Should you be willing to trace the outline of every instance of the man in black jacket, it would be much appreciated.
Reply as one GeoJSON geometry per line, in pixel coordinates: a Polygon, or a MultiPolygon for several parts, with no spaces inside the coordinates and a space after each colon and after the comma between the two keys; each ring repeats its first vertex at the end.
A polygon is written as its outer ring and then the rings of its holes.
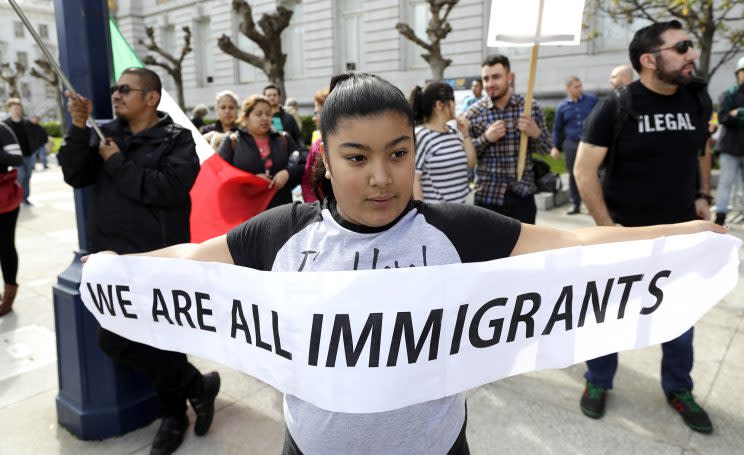
{"type": "MultiPolygon", "coordinates": [[[[190,241],[189,221],[190,209],[189,192],[199,171],[199,162],[190,131],[175,124],[167,114],[156,110],[161,97],[161,81],[155,72],[141,68],[130,68],[123,72],[116,86],[112,86],[112,98],[116,119],[102,126],[107,142],[101,144],[86,126],[87,117],[92,110],[90,101],[80,96],[67,93],[72,126],[59,153],[59,160],[66,182],[76,188],[95,185],[88,221],[88,227],[91,253],[109,250],[119,254],[139,253],[190,241]]],[[[203,375],[188,362],[185,354],[161,350],[125,339],[102,328],[99,333],[99,346],[114,359],[152,378],[159,398],[163,419],[152,446],[151,454],[169,454],[176,450],[182,442],[188,422],[185,411],[187,398],[196,412],[195,434],[206,434],[213,418],[215,398],[221,385],[217,372],[203,375]]]]}
{"type": "Polygon", "coordinates": [[[297,123],[292,115],[285,111],[281,104],[281,90],[276,86],[272,84],[267,86],[263,90],[263,94],[269,101],[272,107],[272,126],[276,132],[286,131],[292,138],[298,146],[304,149],[304,139],[300,127],[297,123]]]}
{"type": "MultiPolygon", "coordinates": [[[[723,128],[718,145],[720,153],[720,164],[721,172],[717,190],[716,222],[722,226],[725,222],[731,193],[734,188],[737,177],[744,183],[744,56],[737,63],[735,74],[737,84],[729,88],[720,96],[718,114],[719,123],[723,128]]],[[[744,219],[744,200],[740,204],[740,213],[733,221],[744,219]]]]}

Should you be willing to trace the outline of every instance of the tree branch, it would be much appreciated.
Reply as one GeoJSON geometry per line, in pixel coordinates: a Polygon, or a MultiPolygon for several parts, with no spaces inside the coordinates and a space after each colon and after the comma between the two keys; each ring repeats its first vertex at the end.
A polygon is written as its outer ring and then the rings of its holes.
{"type": "Polygon", "coordinates": [[[256,67],[264,69],[266,66],[266,60],[248,52],[243,51],[236,46],[228,36],[223,34],[218,40],[218,47],[224,52],[238,59],[246,62],[256,67]]]}
{"type": "Polygon", "coordinates": [[[147,43],[141,39],[139,40],[139,44],[144,45],[148,50],[156,53],[163,57],[167,60],[174,66],[178,65],[178,60],[171,54],[158,46],[154,39],[154,31],[153,27],[145,27],[146,33],[148,37],[149,41],[147,43]]]}
{"type": "Polygon", "coordinates": [[[431,44],[426,42],[419,38],[408,24],[402,23],[398,23],[395,27],[398,32],[405,37],[416,44],[428,51],[431,52],[432,48],[431,44]]]}

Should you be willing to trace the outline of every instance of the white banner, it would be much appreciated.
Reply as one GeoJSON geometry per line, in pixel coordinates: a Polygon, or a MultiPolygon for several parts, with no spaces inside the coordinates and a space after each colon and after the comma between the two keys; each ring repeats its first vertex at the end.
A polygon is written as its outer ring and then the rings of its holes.
{"type": "Polygon", "coordinates": [[[543,45],[579,45],[582,27],[584,0],[521,0],[516,2],[512,0],[492,0],[487,41],[487,47],[530,46],[536,43],[543,45]],[[539,36],[536,37],[540,3],[543,2],[543,12],[539,36]]]}
{"type": "Polygon", "coordinates": [[[249,374],[279,389],[330,411],[356,413],[387,411],[461,392],[508,376],[548,368],[561,368],[609,353],[661,343],[681,335],[734,287],[737,282],[740,240],[728,235],[704,233],[651,240],[569,248],[487,262],[391,270],[289,273],[259,271],[230,265],[171,259],[93,255],[84,268],[80,291],[86,306],[105,328],[140,343],[209,358],[249,374]]]}

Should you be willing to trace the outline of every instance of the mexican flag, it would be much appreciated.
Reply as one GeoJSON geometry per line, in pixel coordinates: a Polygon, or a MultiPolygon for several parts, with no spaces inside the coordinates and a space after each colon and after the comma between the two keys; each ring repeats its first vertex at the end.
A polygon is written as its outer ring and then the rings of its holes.
{"type": "MultiPolygon", "coordinates": [[[[201,170],[191,191],[191,210],[190,225],[192,242],[199,242],[222,235],[235,226],[265,210],[276,191],[269,188],[266,181],[254,175],[235,168],[217,155],[171,96],[164,89],[158,109],[169,114],[174,122],[191,130],[201,164],[201,170]]],[[[131,67],[145,67],[142,62],[125,39],[114,20],[110,17],[109,21],[112,49],[114,73],[117,80],[124,70],[131,67]]]]}

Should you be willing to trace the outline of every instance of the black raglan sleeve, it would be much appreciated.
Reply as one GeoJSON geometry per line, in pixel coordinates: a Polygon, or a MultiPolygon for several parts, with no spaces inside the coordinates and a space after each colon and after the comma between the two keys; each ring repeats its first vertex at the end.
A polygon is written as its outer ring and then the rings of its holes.
{"type": "Polygon", "coordinates": [[[270,271],[278,252],[291,237],[316,219],[320,210],[319,203],[309,204],[295,202],[270,209],[256,216],[237,226],[227,233],[227,245],[235,265],[247,267],[259,270],[270,271]]]}
{"type": "Polygon", "coordinates": [[[429,205],[424,204],[423,212],[427,221],[446,235],[455,247],[463,263],[488,261],[508,257],[516,244],[521,232],[521,222],[480,207],[463,204],[440,203],[429,205]]]}

